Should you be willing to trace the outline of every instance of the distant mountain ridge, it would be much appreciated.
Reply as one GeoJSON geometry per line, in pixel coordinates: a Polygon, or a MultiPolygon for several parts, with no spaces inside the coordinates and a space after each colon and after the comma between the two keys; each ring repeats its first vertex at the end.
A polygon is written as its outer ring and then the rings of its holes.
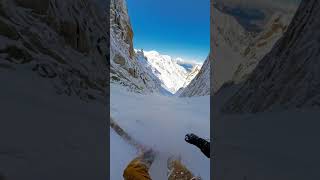
{"type": "Polygon", "coordinates": [[[110,19],[111,33],[110,64],[111,71],[110,76],[111,83],[119,84],[125,87],[130,91],[133,91],[139,93],[158,93],[167,95],[171,95],[177,92],[182,87],[190,82],[194,76],[189,76],[189,74],[196,75],[196,68],[194,72],[192,70],[196,64],[188,63],[181,58],[175,59],[167,55],[163,55],[155,51],[143,51],[134,49],[133,40],[134,33],[132,29],[125,0],[112,0],[111,3],[110,19]]]}
{"type": "Polygon", "coordinates": [[[137,53],[139,61],[143,66],[147,67],[148,71],[152,71],[153,75],[157,77],[161,83],[162,87],[174,95],[181,87],[187,86],[200,70],[200,64],[188,63],[181,58],[175,59],[167,55],[163,55],[156,51],[150,51],[136,50],[136,55],[137,53]],[[192,69],[188,71],[178,62],[182,63],[183,61],[184,65],[189,65],[192,69]]]}

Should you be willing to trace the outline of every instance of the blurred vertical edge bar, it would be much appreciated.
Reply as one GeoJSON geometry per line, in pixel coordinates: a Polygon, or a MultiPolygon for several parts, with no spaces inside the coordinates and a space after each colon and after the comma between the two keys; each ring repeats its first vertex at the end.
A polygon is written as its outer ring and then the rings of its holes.
{"type": "Polygon", "coordinates": [[[214,52],[213,45],[213,18],[214,14],[213,5],[215,0],[210,0],[210,52],[209,56],[210,64],[210,178],[211,180],[215,179],[214,176],[214,166],[216,165],[214,161],[215,155],[215,140],[214,142],[215,136],[215,131],[213,111],[212,109],[213,107],[213,64],[213,50],[214,52]]]}
{"type": "Polygon", "coordinates": [[[228,1],[214,0],[211,4],[211,49],[213,57],[211,63],[211,130],[213,146],[212,151],[212,179],[219,180],[229,180],[240,179],[244,180],[257,179],[261,180],[268,179],[276,180],[291,179],[320,179],[320,146],[318,142],[320,135],[319,131],[320,103],[320,47],[319,43],[320,35],[319,29],[320,25],[320,2],[316,0],[286,1],[250,1],[232,0],[228,1]]]}
{"type": "Polygon", "coordinates": [[[107,3],[107,47],[107,51],[108,55],[106,56],[107,60],[107,70],[106,77],[107,81],[106,94],[107,92],[106,99],[106,105],[107,103],[106,110],[107,117],[106,122],[106,146],[106,159],[105,157],[106,163],[106,174],[108,179],[110,179],[110,136],[110,125],[111,121],[110,102],[110,60],[111,62],[110,53],[110,7],[111,1],[109,0],[105,0],[107,3]]]}
{"type": "Polygon", "coordinates": [[[22,179],[43,180],[66,179],[89,180],[108,180],[110,175],[109,158],[109,56],[109,0],[0,0],[0,80],[1,84],[0,93],[0,180],[18,180],[22,179]]]}

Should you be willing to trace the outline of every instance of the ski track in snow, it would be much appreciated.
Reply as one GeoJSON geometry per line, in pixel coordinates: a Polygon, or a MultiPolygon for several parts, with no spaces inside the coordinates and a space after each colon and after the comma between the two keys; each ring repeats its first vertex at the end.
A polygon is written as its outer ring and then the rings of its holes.
{"type": "MultiPolygon", "coordinates": [[[[188,98],[169,97],[154,94],[152,95],[141,95],[128,92],[119,86],[111,85],[111,115],[118,124],[133,137],[145,145],[152,148],[160,154],[151,167],[150,173],[154,180],[166,178],[167,168],[167,158],[171,156],[180,156],[183,162],[196,176],[200,176],[204,179],[210,179],[210,160],[196,147],[185,142],[183,137],[188,133],[194,133],[206,139],[210,138],[210,109],[209,96],[188,98]]],[[[131,149],[112,143],[110,152],[120,152],[111,154],[111,156],[121,156],[125,153],[130,153],[131,149]],[[115,149],[119,147],[119,151],[115,149]]],[[[111,173],[118,173],[122,176],[123,169],[123,165],[111,160],[111,173]],[[120,173],[118,169],[122,169],[120,173]]],[[[116,142],[112,138],[117,138],[111,133],[111,142],[116,142]]],[[[126,160],[128,162],[134,158],[137,154],[126,160]]],[[[117,174],[113,175],[114,178],[117,174]]]]}
{"type": "Polygon", "coordinates": [[[133,157],[137,155],[137,150],[132,146],[128,144],[111,128],[110,129],[110,165],[111,163],[110,170],[110,179],[113,180],[121,180],[123,179],[122,175],[124,170],[127,165],[132,159],[132,157],[133,157]]]}

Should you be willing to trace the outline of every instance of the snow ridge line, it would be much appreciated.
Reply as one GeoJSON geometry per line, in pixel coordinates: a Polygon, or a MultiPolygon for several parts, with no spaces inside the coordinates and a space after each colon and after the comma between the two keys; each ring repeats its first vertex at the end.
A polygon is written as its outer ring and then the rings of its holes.
{"type": "Polygon", "coordinates": [[[146,151],[148,149],[140,143],[131,136],[122,128],[118,125],[118,122],[117,124],[111,116],[110,119],[110,127],[123,139],[129,144],[135,147],[138,151],[142,153],[146,151]]]}

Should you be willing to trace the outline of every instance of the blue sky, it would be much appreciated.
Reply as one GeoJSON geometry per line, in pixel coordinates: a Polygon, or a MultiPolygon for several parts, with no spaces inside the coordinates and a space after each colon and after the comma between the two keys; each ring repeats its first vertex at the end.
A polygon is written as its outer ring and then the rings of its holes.
{"type": "Polygon", "coordinates": [[[134,46],[136,49],[155,50],[162,54],[166,54],[175,57],[180,57],[186,60],[196,60],[200,62],[203,62],[209,53],[210,47],[210,0],[127,0],[127,4],[130,18],[134,33],[134,46]]]}

